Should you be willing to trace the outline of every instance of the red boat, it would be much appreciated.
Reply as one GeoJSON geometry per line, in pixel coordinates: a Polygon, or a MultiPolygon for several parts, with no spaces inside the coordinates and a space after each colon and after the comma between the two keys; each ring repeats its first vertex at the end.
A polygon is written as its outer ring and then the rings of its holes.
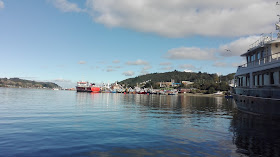
{"type": "Polygon", "coordinates": [[[77,82],[77,84],[76,88],[77,92],[96,92],[94,93],[100,92],[100,87],[96,87],[94,83],[85,82],[81,81],[82,82],[77,82]]]}

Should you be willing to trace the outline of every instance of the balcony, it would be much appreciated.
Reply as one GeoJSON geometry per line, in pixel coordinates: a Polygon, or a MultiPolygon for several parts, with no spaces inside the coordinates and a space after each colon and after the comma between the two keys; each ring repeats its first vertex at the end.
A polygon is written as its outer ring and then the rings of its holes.
{"type": "Polygon", "coordinates": [[[257,60],[250,62],[247,63],[242,65],[238,66],[238,70],[236,71],[246,68],[256,67],[264,65],[271,64],[275,62],[276,63],[280,62],[280,52],[274,54],[267,56],[266,56],[257,60]]]}

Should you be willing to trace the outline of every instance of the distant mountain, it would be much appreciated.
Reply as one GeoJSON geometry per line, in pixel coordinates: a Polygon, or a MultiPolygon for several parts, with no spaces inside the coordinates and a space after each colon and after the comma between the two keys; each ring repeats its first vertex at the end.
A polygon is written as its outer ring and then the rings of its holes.
{"type": "Polygon", "coordinates": [[[229,88],[228,84],[230,83],[228,82],[234,78],[234,73],[226,75],[227,76],[219,76],[216,74],[212,74],[197,72],[199,73],[191,72],[183,72],[175,70],[176,71],[161,73],[153,73],[135,77],[134,78],[130,78],[119,82],[119,84],[121,84],[125,85],[129,87],[133,87],[140,84],[140,83],[147,82],[147,87],[153,86],[153,88],[159,88],[157,82],[170,82],[172,78],[176,83],[180,83],[183,81],[190,81],[195,83],[190,87],[195,88],[202,90],[208,90],[212,87],[216,90],[228,90],[229,88]]]}
{"type": "Polygon", "coordinates": [[[60,86],[54,83],[50,82],[40,82],[28,80],[26,80],[18,78],[9,78],[11,79],[4,78],[0,78],[0,87],[14,87],[31,88],[61,88],[60,86]]]}

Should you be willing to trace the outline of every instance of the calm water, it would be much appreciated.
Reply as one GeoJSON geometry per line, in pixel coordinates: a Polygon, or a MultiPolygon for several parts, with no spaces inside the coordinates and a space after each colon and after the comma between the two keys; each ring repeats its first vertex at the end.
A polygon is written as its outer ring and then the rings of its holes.
{"type": "Polygon", "coordinates": [[[269,120],[244,114],[237,111],[233,102],[220,97],[202,97],[178,95],[179,96],[114,94],[106,93],[78,93],[71,91],[61,91],[26,89],[18,89],[0,88],[0,156],[259,156],[280,156],[280,123],[276,120],[269,120]]]}

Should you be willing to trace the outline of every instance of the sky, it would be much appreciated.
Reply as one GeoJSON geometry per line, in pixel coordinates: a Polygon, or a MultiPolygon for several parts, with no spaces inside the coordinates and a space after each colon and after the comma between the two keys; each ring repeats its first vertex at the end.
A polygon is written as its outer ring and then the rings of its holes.
{"type": "Polygon", "coordinates": [[[240,55],[246,52],[250,44],[259,39],[262,33],[275,32],[275,24],[278,20],[278,9],[274,0],[229,0],[225,1],[215,0],[103,0],[0,0],[0,78],[7,77],[16,77],[38,81],[49,81],[54,82],[64,87],[74,87],[76,82],[81,80],[98,83],[111,83],[133,77],[150,73],[175,71],[218,73],[224,75],[236,72],[237,66],[245,63],[240,55]]]}

